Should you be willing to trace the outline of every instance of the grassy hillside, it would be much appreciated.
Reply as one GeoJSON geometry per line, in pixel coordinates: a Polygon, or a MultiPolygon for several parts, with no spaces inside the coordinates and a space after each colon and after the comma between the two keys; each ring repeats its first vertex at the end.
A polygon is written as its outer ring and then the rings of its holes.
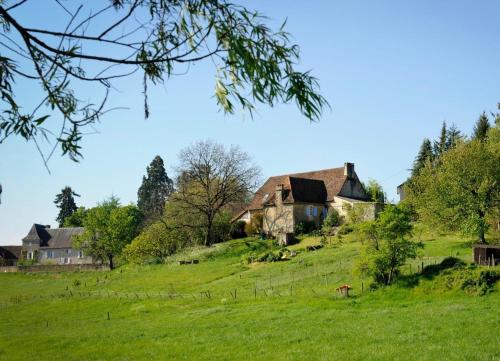
{"type": "Polygon", "coordinates": [[[300,252],[297,256],[282,262],[247,264],[242,261],[277,249],[270,241],[247,239],[233,241],[208,249],[197,249],[178,255],[167,265],[125,266],[112,272],[97,272],[62,274],[0,274],[0,360],[72,360],[133,359],[228,360],[239,359],[270,360],[392,359],[409,360],[492,360],[500,358],[499,316],[500,296],[497,289],[482,296],[475,282],[481,269],[441,270],[436,264],[451,255],[471,262],[470,242],[459,237],[421,233],[425,245],[421,257],[411,263],[411,274],[423,263],[427,266],[425,275],[410,275],[410,265],[405,266],[406,277],[399,285],[368,292],[369,280],[360,279],[351,271],[360,247],[354,236],[346,237],[344,242],[309,252],[304,251],[307,245],[319,244],[319,238],[308,237],[290,248],[300,252]],[[335,294],[335,287],[348,282],[353,288],[352,297],[344,299],[335,294]],[[177,265],[179,259],[198,259],[201,263],[192,265],[177,265]],[[462,286],[469,277],[474,281],[465,291],[462,286]]]}

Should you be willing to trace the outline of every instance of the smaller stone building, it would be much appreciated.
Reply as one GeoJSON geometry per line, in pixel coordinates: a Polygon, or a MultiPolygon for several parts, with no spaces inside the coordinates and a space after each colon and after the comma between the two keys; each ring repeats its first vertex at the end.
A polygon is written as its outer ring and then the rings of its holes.
{"type": "Polygon", "coordinates": [[[0,266],[13,266],[17,265],[18,260],[20,259],[22,250],[22,246],[0,246],[0,266]]]}
{"type": "Polygon", "coordinates": [[[40,264],[93,264],[93,257],[85,256],[82,250],[74,249],[73,244],[74,236],[79,235],[85,230],[81,227],[71,227],[51,229],[49,225],[33,224],[27,235],[23,238],[22,255],[23,259],[32,260],[40,264]]]}

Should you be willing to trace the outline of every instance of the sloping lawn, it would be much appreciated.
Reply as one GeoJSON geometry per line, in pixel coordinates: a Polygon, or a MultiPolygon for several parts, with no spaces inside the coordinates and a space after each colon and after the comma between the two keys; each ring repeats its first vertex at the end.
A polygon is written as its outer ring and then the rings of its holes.
{"type": "MultiPolygon", "coordinates": [[[[498,286],[482,297],[476,291],[465,291],[456,285],[449,285],[452,271],[448,270],[432,278],[408,275],[414,282],[368,292],[369,280],[361,280],[351,272],[360,247],[354,237],[346,237],[343,243],[308,252],[303,251],[288,261],[269,263],[245,264],[246,254],[277,250],[272,242],[249,239],[233,241],[208,249],[198,249],[179,255],[166,265],[125,266],[111,272],[99,272],[56,274],[0,274],[0,360],[235,360],[331,360],[336,359],[359,360],[438,360],[500,360],[500,326],[498,286]],[[352,297],[345,299],[336,295],[335,288],[344,283],[353,286],[352,297]],[[197,265],[178,265],[178,259],[200,259],[197,265]]],[[[451,254],[470,262],[470,249],[466,240],[450,236],[424,237],[425,247],[421,258],[413,262],[412,274],[422,262],[431,266],[451,254]]],[[[320,241],[314,238],[306,238],[293,247],[299,250],[320,241]]]]}

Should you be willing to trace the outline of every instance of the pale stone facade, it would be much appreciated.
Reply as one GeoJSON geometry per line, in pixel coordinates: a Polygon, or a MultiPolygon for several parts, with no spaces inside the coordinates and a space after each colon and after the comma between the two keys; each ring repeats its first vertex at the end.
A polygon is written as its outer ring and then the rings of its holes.
{"type": "Polygon", "coordinates": [[[314,222],[318,228],[326,216],[329,208],[334,208],[343,216],[347,215],[348,209],[353,207],[361,209],[360,213],[364,219],[373,219],[380,208],[378,204],[370,202],[361,182],[354,171],[354,164],[346,163],[343,167],[303,173],[273,177],[269,178],[256,194],[248,208],[234,219],[249,222],[254,214],[260,211],[263,215],[263,231],[268,235],[279,239],[288,240],[293,233],[296,225],[300,222],[305,221],[314,222]]]}

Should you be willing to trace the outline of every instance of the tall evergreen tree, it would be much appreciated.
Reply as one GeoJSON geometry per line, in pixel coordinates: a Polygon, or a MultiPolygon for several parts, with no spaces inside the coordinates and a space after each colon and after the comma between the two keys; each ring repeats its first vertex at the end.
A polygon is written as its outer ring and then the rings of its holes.
{"type": "Polygon", "coordinates": [[[77,206],[74,199],[74,196],[79,197],[80,195],[76,193],[69,186],[65,186],[61,191],[61,193],[57,194],[54,202],[60,210],[58,215],[56,219],[59,223],[59,227],[63,227],[65,219],[73,214],[77,210],[77,206]]]}
{"type": "Polygon", "coordinates": [[[483,112],[477,120],[473,130],[473,134],[472,138],[478,140],[483,141],[486,139],[488,131],[490,128],[489,120],[485,112],[483,112]]]}
{"type": "Polygon", "coordinates": [[[434,143],[434,151],[435,157],[438,157],[442,155],[447,149],[447,136],[448,132],[447,131],[446,122],[443,122],[439,139],[438,141],[434,143]]]}
{"type": "Polygon", "coordinates": [[[165,203],[173,191],[173,181],[168,176],[165,169],[163,160],[160,156],[156,156],[147,168],[147,175],[143,177],[142,184],[138,191],[138,200],[137,205],[139,209],[144,215],[146,221],[150,221],[159,218],[162,214],[164,209],[165,203]]]}
{"type": "Polygon", "coordinates": [[[414,162],[412,173],[412,176],[416,175],[425,165],[426,161],[431,161],[434,159],[434,155],[431,142],[428,138],[425,138],[421,146],[418,154],[414,162]]]}
{"type": "Polygon", "coordinates": [[[461,133],[458,129],[455,124],[451,124],[453,125],[448,129],[447,133],[446,142],[446,148],[447,150],[455,148],[455,147],[460,140],[464,138],[463,137],[461,133]]]}

